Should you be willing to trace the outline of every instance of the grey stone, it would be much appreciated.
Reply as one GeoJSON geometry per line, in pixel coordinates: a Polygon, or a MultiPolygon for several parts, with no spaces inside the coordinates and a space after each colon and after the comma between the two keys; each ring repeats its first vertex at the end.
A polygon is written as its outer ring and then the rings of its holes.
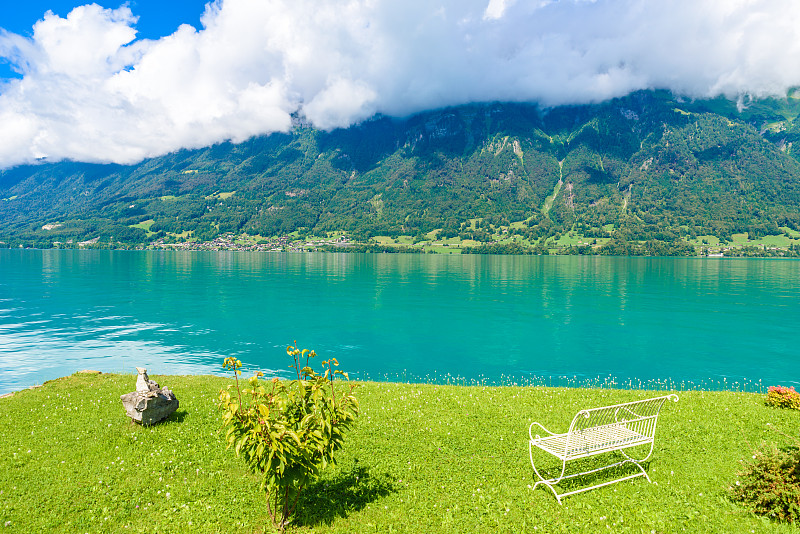
{"type": "Polygon", "coordinates": [[[156,382],[149,379],[146,369],[137,367],[138,374],[136,386],[136,391],[125,394],[120,397],[127,414],[131,419],[144,425],[150,425],[165,419],[178,408],[179,402],[174,393],[166,387],[161,387],[156,382]]]}
{"type": "Polygon", "coordinates": [[[149,380],[146,368],[136,367],[138,373],[136,385],[136,392],[146,392],[150,390],[150,382],[156,383],[149,380]]]}

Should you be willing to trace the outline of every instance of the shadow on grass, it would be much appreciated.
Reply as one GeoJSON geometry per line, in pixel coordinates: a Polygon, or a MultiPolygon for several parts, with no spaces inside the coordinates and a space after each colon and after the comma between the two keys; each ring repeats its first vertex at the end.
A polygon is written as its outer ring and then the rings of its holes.
{"type": "Polygon", "coordinates": [[[397,491],[389,474],[373,475],[368,468],[356,464],[348,471],[337,473],[332,479],[319,481],[306,489],[301,495],[298,510],[297,524],[308,526],[315,526],[323,523],[329,526],[337,517],[345,517],[350,513],[361,510],[368,504],[380,498],[397,491]]]}
{"type": "Polygon", "coordinates": [[[130,421],[130,425],[135,426],[135,425],[147,427],[160,426],[169,423],[182,423],[186,419],[187,415],[187,411],[179,408],[179,409],[172,413],[170,415],[163,419],[154,423],[142,425],[141,423],[138,423],[132,419],[130,421]]]}
{"type": "MultiPolygon", "coordinates": [[[[582,489],[586,489],[596,485],[614,481],[617,479],[633,475],[641,475],[641,471],[634,463],[625,463],[625,464],[570,478],[563,479],[555,486],[559,494],[582,489]]],[[[604,467],[615,462],[625,460],[623,456],[617,453],[609,455],[568,462],[565,476],[571,475],[604,467]]],[[[545,463],[543,467],[538,466],[542,475],[548,478],[555,478],[560,475],[562,467],[560,463],[551,463],[545,463]]],[[[641,464],[645,471],[649,472],[651,459],[641,464]]],[[[646,485],[648,480],[642,476],[631,479],[635,481],[641,478],[646,485]]],[[[537,491],[542,490],[552,494],[546,487],[539,487],[537,491]]],[[[539,479],[534,474],[533,479],[536,483],[539,479]]],[[[621,483],[632,482],[629,480],[621,483]]]]}
{"type": "Polygon", "coordinates": [[[180,423],[184,421],[187,415],[187,410],[179,408],[165,419],[161,422],[173,422],[180,423]]]}

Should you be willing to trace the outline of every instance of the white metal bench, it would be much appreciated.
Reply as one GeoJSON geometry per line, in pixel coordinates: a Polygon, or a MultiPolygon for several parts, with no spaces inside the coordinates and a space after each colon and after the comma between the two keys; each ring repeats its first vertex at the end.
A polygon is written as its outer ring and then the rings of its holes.
{"type": "Polygon", "coordinates": [[[562,497],[644,475],[650,483],[650,478],[641,464],[649,459],[653,451],[655,433],[658,416],[662,406],[666,400],[678,401],[678,396],[674,394],[610,406],[581,410],[575,415],[567,432],[562,434],[556,434],[549,431],[536,421],[529,426],[529,450],[532,467],[539,479],[533,487],[543,484],[550,488],[560,505],[562,497]],[[588,487],[559,494],[554,487],[563,480],[593,473],[628,463],[638,466],[640,472],[588,487]],[[624,460],[587,471],[565,476],[566,465],[570,461],[614,451],[618,451],[624,456],[624,460]],[[545,479],[536,468],[533,452],[534,446],[562,460],[561,475],[555,478],[545,479]],[[637,459],[628,454],[625,449],[650,444],[648,455],[641,459],[637,459]],[[548,434],[544,436],[533,433],[535,424],[548,434]]]}

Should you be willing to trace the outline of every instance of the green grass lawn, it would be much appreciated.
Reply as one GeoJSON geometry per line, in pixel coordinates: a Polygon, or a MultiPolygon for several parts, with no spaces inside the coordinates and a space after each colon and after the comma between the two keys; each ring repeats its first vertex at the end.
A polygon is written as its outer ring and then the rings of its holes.
{"type": "Polygon", "coordinates": [[[148,219],[146,220],[134,225],[129,225],[129,227],[141,229],[145,231],[148,238],[156,234],[150,230],[155,221],[152,219],[148,219]]]}
{"type": "Polygon", "coordinates": [[[148,219],[146,220],[141,222],[137,224],[131,225],[129,225],[129,227],[142,229],[151,234],[150,229],[154,223],[154,219],[148,219]]]}
{"type": "Polygon", "coordinates": [[[800,232],[799,232],[787,227],[780,227],[781,230],[788,236],[792,239],[800,239],[800,232]]]}
{"type": "Polygon", "coordinates": [[[688,242],[693,245],[700,246],[707,245],[718,246],[720,241],[717,237],[710,235],[702,235],[693,240],[689,238],[688,242]]]}
{"type": "MultiPolygon", "coordinates": [[[[442,386],[363,382],[356,390],[362,412],[339,457],[339,465],[324,472],[322,479],[307,490],[301,502],[302,511],[291,531],[328,533],[405,532],[411,533],[522,532],[720,532],[799,532],[798,528],[754,516],[729,500],[728,491],[744,462],[765,439],[786,447],[797,434],[800,412],[768,408],[759,393],[680,391],[680,401],[663,406],[649,473],[654,485],[641,477],[567,498],[561,507],[547,488],[531,489],[535,481],[528,457],[528,425],[534,420],[563,433],[578,409],[618,403],[662,394],[650,391],[529,387],[442,386]]],[[[118,396],[134,389],[135,375],[80,375],[63,378],[0,400],[0,524],[5,532],[264,532],[269,521],[257,480],[223,444],[216,405],[217,391],[231,380],[206,376],[160,376],[152,378],[176,392],[181,408],[164,423],[147,428],[129,422],[118,396]]]]}

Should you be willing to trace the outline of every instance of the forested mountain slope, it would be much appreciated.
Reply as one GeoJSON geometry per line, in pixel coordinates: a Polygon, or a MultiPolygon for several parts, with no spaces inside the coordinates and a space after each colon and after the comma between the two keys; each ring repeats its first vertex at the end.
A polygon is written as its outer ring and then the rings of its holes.
{"type": "Polygon", "coordinates": [[[223,233],[269,236],[345,231],[361,242],[373,236],[423,236],[439,228],[438,237],[489,242],[499,230],[519,236],[530,247],[564,231],[619,242],[682,242],[706,235],[728,240],[735,234],[747,232],[751,238],[800,230],[800,165],[798,151],[800,100],[793,98],[737,104],[723,100],[692,102],[661,92],[640,92],[602,104],[541,110],[532,104],[479,104],[428,112],[402,120],[378,117],[354,127],[323,133],[298,121],[293,132],[254,138],[238,145],[226,143],[198,150],[185,150],[130,166],[60,162],[0,170],[0,240],[9,245],[63,246],[89,240],[96,245],[131,246],[163,239],[208,241],[223,233]]]}

